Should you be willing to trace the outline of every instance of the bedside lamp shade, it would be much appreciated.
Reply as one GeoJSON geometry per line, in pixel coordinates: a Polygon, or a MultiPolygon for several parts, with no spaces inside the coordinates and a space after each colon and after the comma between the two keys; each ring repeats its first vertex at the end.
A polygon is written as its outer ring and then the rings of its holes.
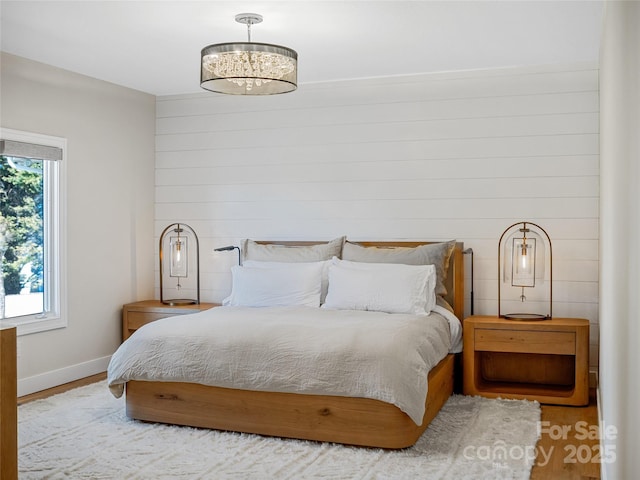
{"type": "Polygon", "coordinates": [[[519,222],[506,229],[500,238],[498,249],[498,317],[526,320],[551,318],[552,286],[552,258],[551,241],[546,231],[536,224],[529,222],[519,222]],[[517,313],[504,313],[505,308],[516,310],[517,313]]]}
{"type": "Polygon", "coordinates": [[[188,241],[187,237],[183,235],[181,239],[178,231],[178,236],[170,236],[170,277],[181,278],[186,278],[188,275],[188,241]]]}
{"type": "Polygon", "coordinates": [[[199,253],[199,242],[194,230],[186,224],[175,223],[166,227],[160,237],[159,248],[160,299],[163,304],[174,305],[200,304],[199,253]],[[184,296],[191,296],[196,298],[184,298],[184,296]],[[183,298],[177,298],[179,294],[183,298]]]}

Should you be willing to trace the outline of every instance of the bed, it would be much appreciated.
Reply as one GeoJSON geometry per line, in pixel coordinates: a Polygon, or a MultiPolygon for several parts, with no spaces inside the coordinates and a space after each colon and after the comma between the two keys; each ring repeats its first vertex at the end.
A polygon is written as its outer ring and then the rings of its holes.
{"type": "MultiPolygon", "coordinates": [[[[386,399],[349,395],[342,392],[338,394],[322,394],[312,388],[308,391],[284,391],[276,387],[271,391],[265,388],[253,389],[244,384],[238,389],[228,382],[215,385],[186,381],[160,381],[152,375],[145,373],[135,379],[114,373],[118,366],[109,365],[109,384],[113,391],[120,388],[126,391],[126,415],[139,420],[283,437],[394,449],[404,448],[413,445],[419,438],[453,391],[455,354],[444,351],[443,358],[436,360],[428,372],[424,371],[426,394],[417,419],[415,411],[402,408],[386,399]]],[[[462,320],[464,303],[463,245],[459,242],[451,242],[450,255],[438,276],[438,281],[442,280],[441,295],[436,296],[438,305],[444,300],[455,317],[462,320]]],[[[356,262],[366,263],[379,261],[368,257],[372,254],[382,254],[386,257],[381,262],[394,263],[394,253],[412,252],[425,246],[443,245],[430,242],[359,242],[349,246],[356,262]]],[[[295,249],[325,245],[319,242],[253,242],[242,247],[245,258],[253,251],[258,254],[248,257],[266,261],[272,260],[273,249],[288,248],[295,254],[302,251],[295,249]]],[[[164,319],[142,328],[123,344],[112,360],[112,364],[119,364],[120,350],[138,334],[140,341],[154,342],[152,328],[165,330],[165,337],[171,338],[176,328],[171,319],[164,319]]],[[[201,313],[193,315],[192,325],[226,321],[225,311],[239,316],[244,307],[227,307],[215,308],[203,317],[201,313]]],[[[251,309],[257,314],[263,310],[272,316],[281,312],[276,308],[251,309]]],[[[331,290],[322,292],[324,303],[329,304],[332,299],[331,290]]],[[[346,252],[343,238],[340,243],[340,254],[346,252]]],[[[313,314],[328,315],[323,309],[316,309],[313,314]]],[[[358,312],[373,317],[376,312],[358,312]]],[[[306,261],[299,258],[293,261],[306,261]]]]}

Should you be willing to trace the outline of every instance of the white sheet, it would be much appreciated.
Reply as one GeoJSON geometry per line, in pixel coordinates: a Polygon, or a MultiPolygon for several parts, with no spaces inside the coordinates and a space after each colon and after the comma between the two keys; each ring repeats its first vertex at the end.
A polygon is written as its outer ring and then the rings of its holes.
{"type": "Polygon", "coordinates": [[[112,357],[108,370],[108,383],[113,394],[118,398],[123,392],[123,384],[130,380],[178,381],[241,389],[372,398],[396,405],[420,426],[424,415],[428,373],[452,348],[449,323],[441,314],[433,312],[427,316],[360,311],[341,311],[307,307],[218,307],[196,314],[165,318],[143,326],[121,345],[112,357]]]}

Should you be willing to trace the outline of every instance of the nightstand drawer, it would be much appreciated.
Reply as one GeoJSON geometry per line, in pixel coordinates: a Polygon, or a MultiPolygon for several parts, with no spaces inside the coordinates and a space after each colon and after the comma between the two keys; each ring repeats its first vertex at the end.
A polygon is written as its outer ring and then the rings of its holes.
{"type": "Polygon", "coordinates": [[[168,316],[166,313],[142,312],[128,311],[128,329],[132,331],[136,330],[142,326],[146,324],[168,316]]]}
{"type": "Polygon", "coordinates": [[[476,328],[474,333],[475,351],[482,351],[525,353],[565,355],[575,355],[576,349],[575,332],[569,332],[522,330],[490,329],[476,328]]]}

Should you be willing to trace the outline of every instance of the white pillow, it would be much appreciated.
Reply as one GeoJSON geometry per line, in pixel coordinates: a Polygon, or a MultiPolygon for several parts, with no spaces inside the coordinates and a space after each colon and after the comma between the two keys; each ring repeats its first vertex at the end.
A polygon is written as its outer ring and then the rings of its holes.
{"type": "Polygon", "coordinates": [[[349,261],[373,263],[384,263],[418,265],[435,265],[436,271],[436,294],[444,296],[448,293],[444,283],[446,280],[451,256],[456,244],[455,239],[447,242],[428,244],[412,247],[365,247],[349,242],[344,243],[341,258],[349,261]]]}
{"type": "Polygon", "coordinates": [[[278,268],[295,268],[302,264],[316,263],[322,265],[321,292],[320,304],[324,303],[328,289],[328,271],[332,261],[331,260],[327,260],[319,262],[297,262],[293,263],[289,262],[261,261],[255,260],[247,260],[242,264],[246,267],[267,269],[278,268]]]}
{"type": "Polygon", "coordinates": [[[243,266],[232,266],[232,294],[223,301],[223,305],[254,307],[281,306],[304,306],[319,307],[320,303],[322,268],[322,262],[315,263],[300,263],[296,267],[278,268],[254,268],[243,266]]]}
{"type": "Polygon", "coordinates": [[[334,258],[329,270],[329,289],[323,308],[336,309],[368,310],[394,313],[429,314],[436,303],[435,291],[436,273],[434,265],[424,265],[420,266],[396,264],[376,264],[344,261],[334,258]]]}

